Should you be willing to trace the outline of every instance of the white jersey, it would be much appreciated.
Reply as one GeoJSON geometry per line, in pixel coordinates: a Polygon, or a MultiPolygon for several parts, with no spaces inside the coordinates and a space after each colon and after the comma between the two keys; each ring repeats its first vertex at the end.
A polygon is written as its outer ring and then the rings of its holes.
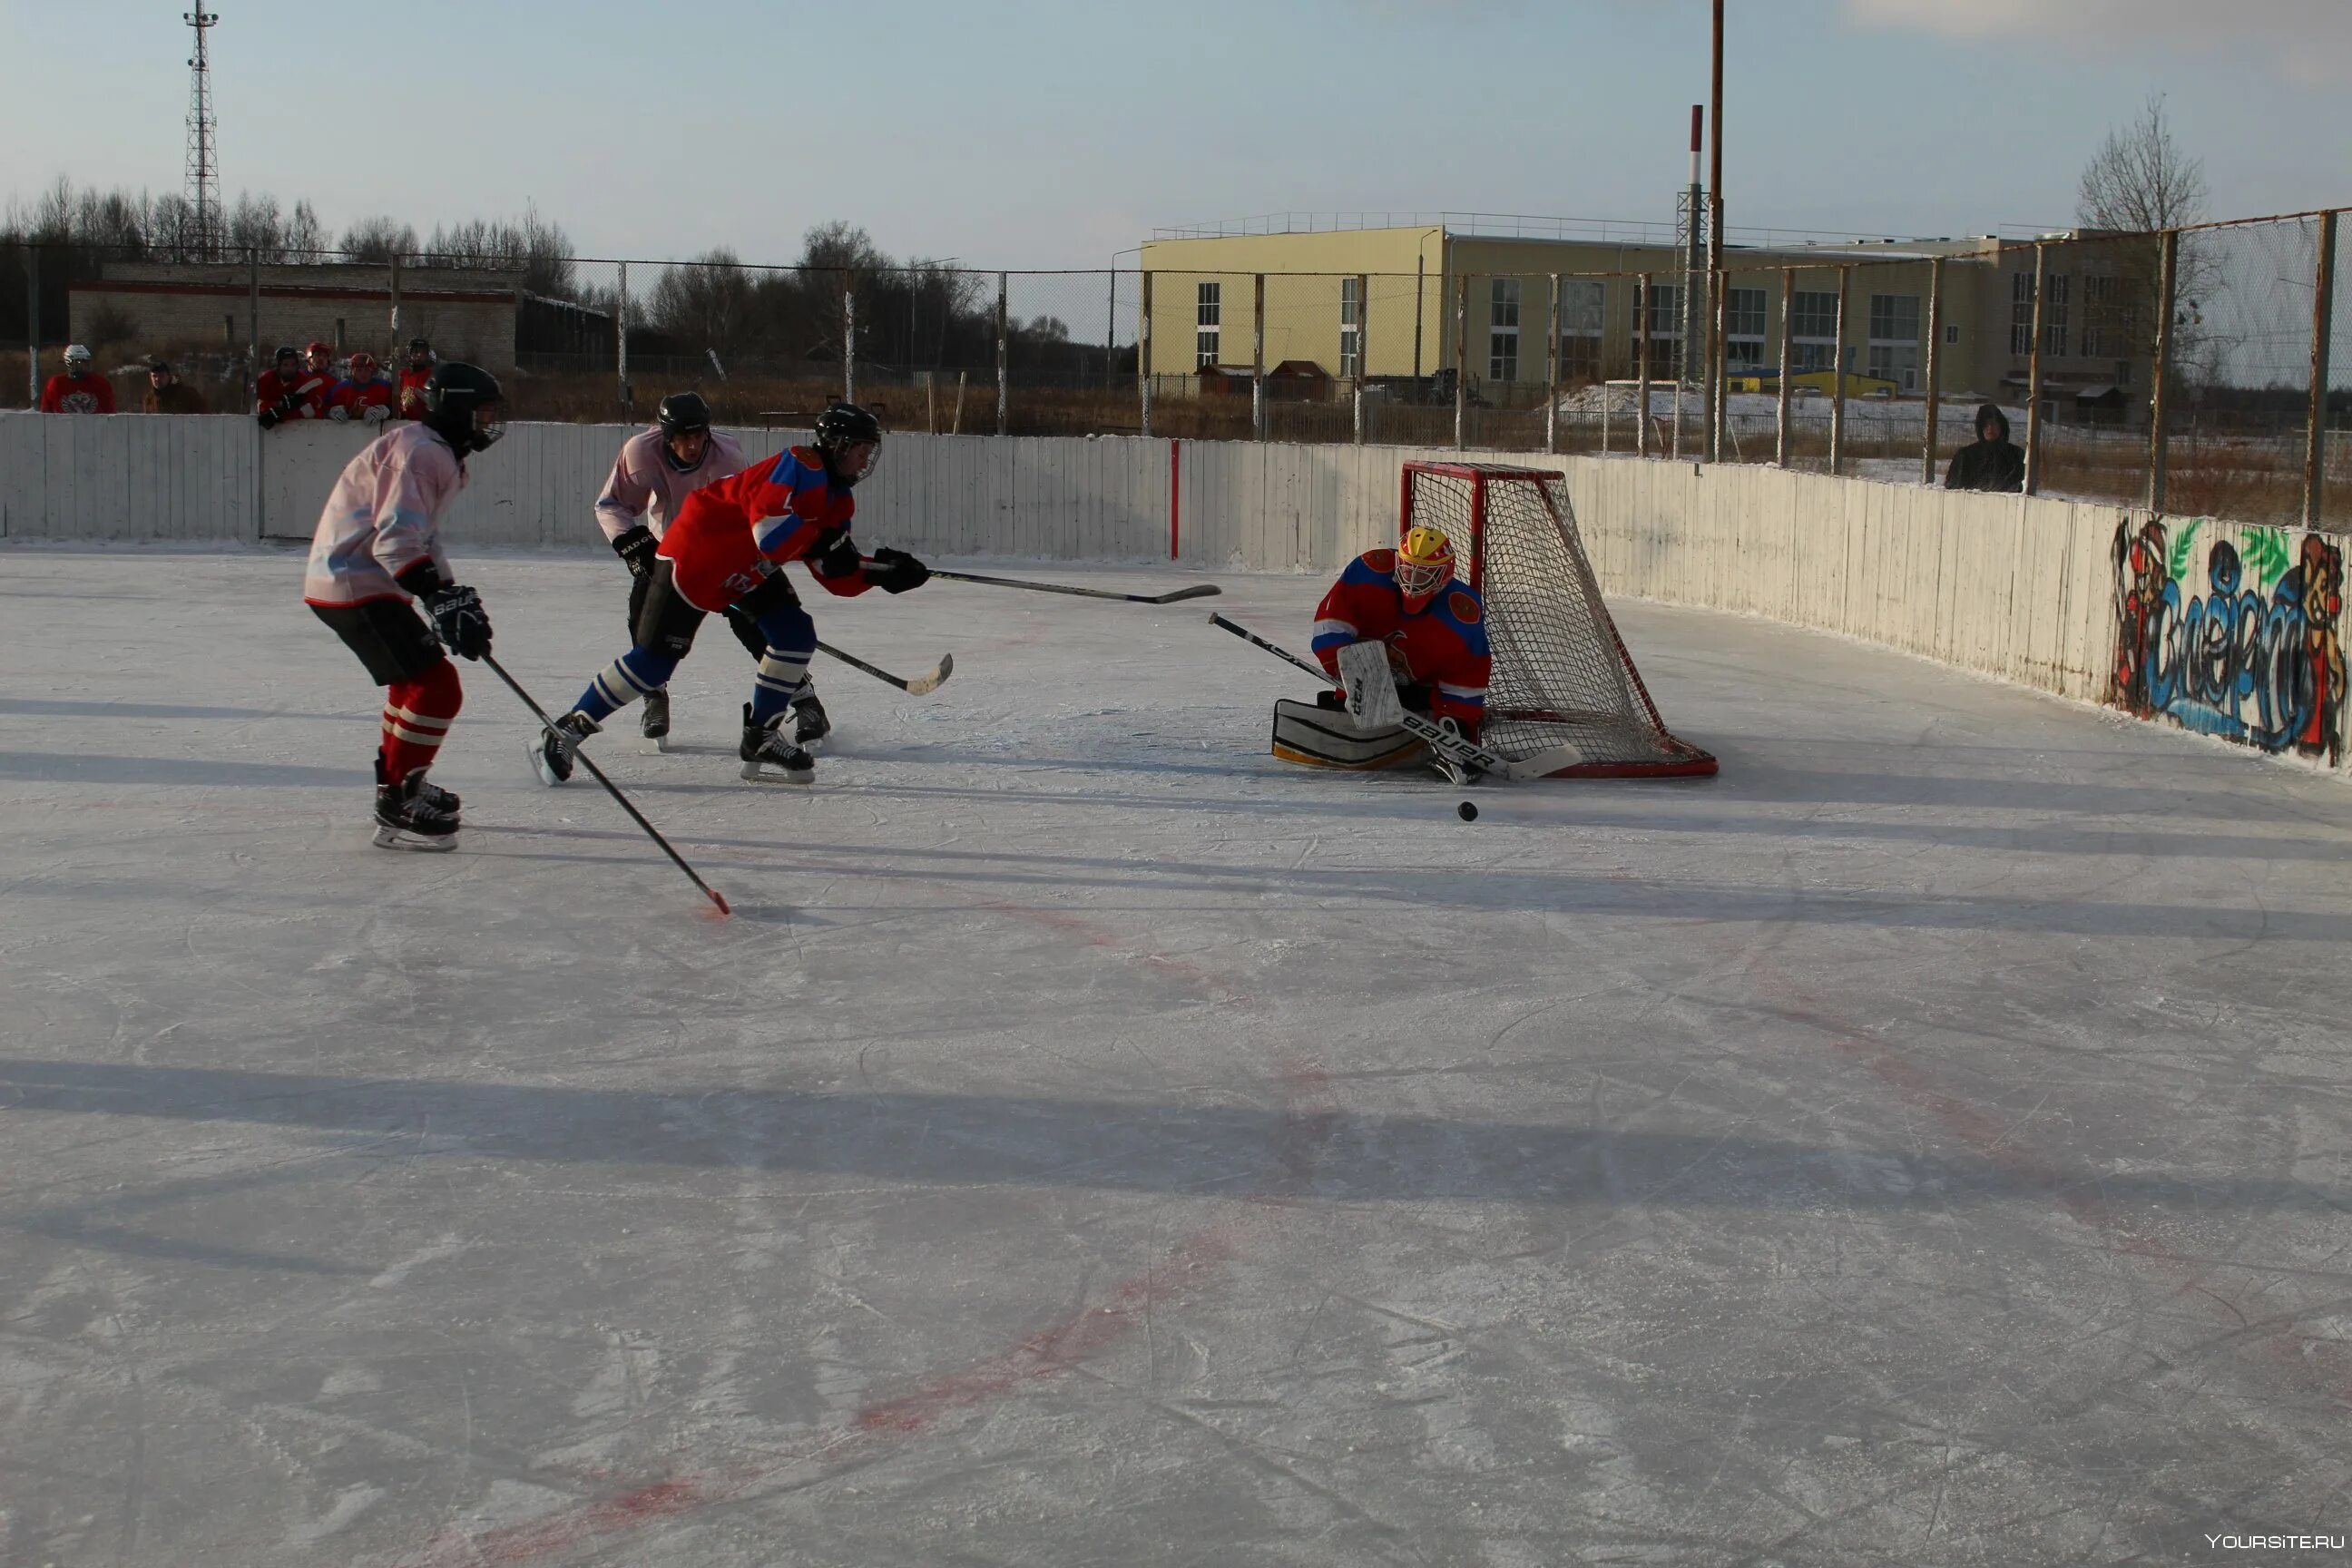
{"type": "Polygon", "coordinates": [[[431,559],[445,582],[454,577],[439,542],[440,515],[467,482],[463,467],[447,440],[424,424],[404,424],[373,440],[347,465],[333,487],[317,526],[304,581],[304,601],[314,605],[345,605],[380,599],[407,597],[394,578],[421,561],[431,559]]]}
{"type": "Polygon", "coordinates": [[[594,506],[596,520],[609,542],[641,522],[657,538],[664,534],[688,493],[740,471],[746,466],[740,445],[733,437],[711,430],[701,462],[690,470],[679,471],[670,458],[659,426],[636,433],[625,442],[594,506]]]}

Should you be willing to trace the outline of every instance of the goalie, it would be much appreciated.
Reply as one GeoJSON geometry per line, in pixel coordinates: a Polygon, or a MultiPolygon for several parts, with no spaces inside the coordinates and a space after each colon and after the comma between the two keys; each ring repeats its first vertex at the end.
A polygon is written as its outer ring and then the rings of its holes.
{"type": "Polygon", "coordinates": [[[1466,741],[1479,738],[1491,666],[1483,603],[1475,590],[1454,580],[1454,555],[1449,538],[1437,528],[1416,524],[1397,548],[1369,551],[1347,566],[1318,608],[1311,647],[1326,671],[1343,683],[1341,689],[1322,693],[1314,705],[1283,700],[1276,705],[1273,749],[1278,758],[1315,765],[1363,769],[1392,767],[1420,757],[1423,746],[1390,716],[1398,707],[1453,724],[1466,741]]]}

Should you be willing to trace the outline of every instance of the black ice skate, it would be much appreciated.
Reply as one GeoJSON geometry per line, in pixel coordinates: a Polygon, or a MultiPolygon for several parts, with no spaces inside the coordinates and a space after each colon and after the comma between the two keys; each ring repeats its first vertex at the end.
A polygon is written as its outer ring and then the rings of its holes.
{"type": "Polygon", "coordinates": [[[543,783],[551,787],[568,780],[572,771],[574,756],[584,739],[600,731],[601,725],[576,709],[559,717],[551,729],[543,730],[536,740],[527,745],[527,752],[543,783]]]}
{"type": "Polygon", "coordinates": [[[640,723],[640,734],[644,743],[641,749],[656,752],[666,751],[666,741],[670,730],[670,710],[669,697],[666,688],[652,690],[644,696],[640,723]]]}
{"type": "MultiPolygon", "coordinates": [[[[445,789],[413,773],[417,798],[455,817],[458,814],[461,805],[460,797],[453,792],[445,789]]],[[[373,761],[375,782],[380,794],[387,784],[383,756],[379,752],[373,761]]]]}
{"type": "Polygon", "coordinates": [[[426,783],[420,768],[397,784],[380,784],[375,795],[373,843],[381,847],[438,851],[455,848],[459,824],[455,796],[426,783]]]}
{"type": "Polygon", "coordinates": [[[790,714],[780,714],[763,723],[752,721],[751,705],[743,706],[744,728],[739,753],[743,763],[741,776],[751,782],[779,775],[763,773],[763,766],[778,769],[782,782],[806,784],[814,776],[814,758],[784,732],[783,727],[790,714]]]}
{"type": "Polygon", "coordinates": [[[812,693],[796,700],[790,705],[795,721],[793,739],[796,744],[814,755],[833,729],[822,702],[812,693]]]}

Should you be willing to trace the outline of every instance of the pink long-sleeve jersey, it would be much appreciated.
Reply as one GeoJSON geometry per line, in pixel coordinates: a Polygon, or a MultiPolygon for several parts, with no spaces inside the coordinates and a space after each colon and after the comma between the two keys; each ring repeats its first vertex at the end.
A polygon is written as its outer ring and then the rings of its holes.
{"type": "Polygon", "coordinates": [[[641,522],[657,538],[665,534],[688,493],[740,471],[746,466],[740,444],[732,436],[711,430],[701,462],[690,470],[681,471],[670,461],[658,426],[636,433],[625,442],[594,506],[596,520],[609,542],[641,522]]]}
{"type": "Polygon", "coordinates": [[[406,596],[394,579],[419,561],[431,559],[446,583],[454,577],[439,540],[440,515],[466,485],[466,472],[446,438],[422,424],[403,424],[373,441],[348,463],[333,488],[317,525],[304,581],[304,601],[314,605],[342,605],[406,596]]]}

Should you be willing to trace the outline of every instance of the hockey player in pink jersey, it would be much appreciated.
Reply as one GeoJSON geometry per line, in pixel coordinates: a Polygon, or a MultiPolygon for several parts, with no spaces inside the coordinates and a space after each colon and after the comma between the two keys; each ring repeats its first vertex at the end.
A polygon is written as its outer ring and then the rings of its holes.
{"type": "MultiPolygon", "coordinates": [[[[627,625],[633,638],[653,576],[656,548],[689,492],[739,472],[745,465],[740,445],[733,437],[714,431],[709,406],[698,393],[671,394],[658,404],[656,426],[636,433],[625,443],[595,505],[596,521],[631,574],[627,625]]],[[[670,730],[669,693],[664,686],[645,694],[640,732],[658,744],[670,730]]],[[[765,639],[755,620],[729,607],[730,626],[756,660],[765,653],[765,639]]]]}
{"type": "Polygon", "coordinates": [[[331,491],[317,526],[304,582],[304,600],[388,691],[375,769],[375,843],[382,847],[442,850],[453,847],[459,823],[457,796],[426,782],[425,775],[463,700],[460,681],[444,649],[478,659],[490,648],[490,625],[474,588],[458,585],[438,537],[441,515],[466,484],[465,458],[486,449],[503,434],[501,393],[496,379],[479,367],[454,362],[438,366],[424,389],[424,417],[376,437],[345,468],[331,491]],[[410,600],[422,599],[433,624],[419,617],[410,600]]]}

